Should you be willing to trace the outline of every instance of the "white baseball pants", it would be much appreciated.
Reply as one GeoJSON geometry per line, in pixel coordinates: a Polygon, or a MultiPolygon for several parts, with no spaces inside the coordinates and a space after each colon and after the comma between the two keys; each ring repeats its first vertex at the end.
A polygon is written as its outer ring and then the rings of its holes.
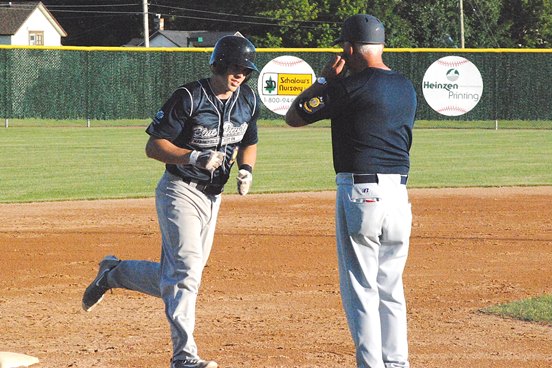
{"type": "Polygon", "coordinates": [[[221,195],[213,196],[204,194],[170,173],[165,172],[158,184],[156,191],[156,205],[162,238],[161,262],[123,260],[108,275],[108,286],[115,288],[124,288],[163,298],[165,305],[165,312],[170,326],[174,360],[183,360],[187,358],[198,358],[197,346],[194,340],[195,314],[197,296],[201,281],[202,273],[211,251],[219,208],[221,201],[221,195]]]}
{"type": "Polygon", "coordinates": [[[400,175],[377,175],[377,183],[354,184],[353,175],[349,173],[339,173],[336,177],[337,190],[336,197],[336,229],[338,264],[342,301],[351,334],[355,345],[358,368],[382,368],[409,367],[408,354],[406,306],[403,288],[402,277],[407,258],[412,219],[411,206],[409,202],[406,186],[402,184],[400,175]]]}

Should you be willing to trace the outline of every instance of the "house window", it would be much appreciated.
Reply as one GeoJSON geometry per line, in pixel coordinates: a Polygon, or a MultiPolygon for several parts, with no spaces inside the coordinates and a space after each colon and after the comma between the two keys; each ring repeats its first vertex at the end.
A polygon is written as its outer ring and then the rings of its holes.
{"type": "Polygon", "coordinates": [[[44,32],[42,31],[29,31],[29,45],[44,45],[44,32]]]}

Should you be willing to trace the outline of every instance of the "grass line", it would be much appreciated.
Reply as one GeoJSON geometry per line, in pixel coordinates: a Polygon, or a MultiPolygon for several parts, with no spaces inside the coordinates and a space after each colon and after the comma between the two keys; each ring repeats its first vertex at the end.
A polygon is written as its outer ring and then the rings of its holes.
{"type": "Polygon", "coordinates": [[[512,318],[530,322],[542,323],[552,326],[552,295],[545,295],[541,296],[499,305],[486,308],[481,310],[482,313],[496,315],[505,318],[512,318]]]}
{"type": "MultiPolygon", "coordinates": [[[[63,127],[55,128],[21,127],[0,129],[0,203],[88,199],[145,197],[153,195],[153,190],[164,168],[163,164],[147,158],[143,151],[148,135],[144,132],[145,126],[132,127],[63,127]]],[[[552,185],[552,130],[419,129],[414,131],[409,187],[471,187],[552,185]]],[[[335,189],[330,136],[330,129],[323,123],[312,127],[296,128],[261,125],[258,160],[254,175],[253,193],[265,193],[331,190],[335,189]]],[[[231,181],[226,190],[234,192],[235,187],[231,181]]]]}

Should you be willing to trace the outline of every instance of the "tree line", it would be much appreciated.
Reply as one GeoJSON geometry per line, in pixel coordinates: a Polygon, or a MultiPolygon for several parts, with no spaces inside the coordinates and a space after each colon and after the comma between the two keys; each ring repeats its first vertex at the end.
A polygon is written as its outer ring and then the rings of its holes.
{"type": "MultiPolygon", "coordinates": [[[[385,24],[387,36],[387,47],[400,48],[427,48],[460,47],[463,39],[465,48],[550,48],[552,43],[552,0],[419,0],[413,1],[387,0],[208,0],[201,2],[194,0],[148,0],[150,32],[155,32],[156,20],[161,17],[167,30],[182,30],[239,31],[254,41],[257,47],[299,47],[306,48],[329,47],[338,36],[342,22],[347,16],[359,13],[368,13],[376,16],[385,24]],[[462,38],[461,23],[464,30],[462,38]]],[[[143,38],[143,2],[139,0],[121,0],[117,3],[110,0],[41,0],[69,34],[63,41],[64,45],[104,46],[120,46],[135,38],[143,38]]]]}

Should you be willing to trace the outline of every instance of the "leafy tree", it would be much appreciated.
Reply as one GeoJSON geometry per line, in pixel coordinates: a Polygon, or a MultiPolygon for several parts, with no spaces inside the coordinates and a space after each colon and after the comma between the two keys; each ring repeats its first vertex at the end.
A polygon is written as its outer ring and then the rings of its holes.
{"type": "Polygon", "coordinates": [[[476,0],[464,0],[464,14],[465,36],[465,46],[469,48],[486,48],[509,47],[510,41],[507,35],[507,29],[508,25],[499,21],[504,5],[502,0],[488,0],[484,1],[476,0]]]}
{"type": "Polygon", "coordinates": [[[548,0],[505,0],[505,6],[501,21],[510,23],[509,34],[514,47],[550,48],[552,41],[552,3],[548,0]]]}
{"type": "Polygon", "coordinates": [[[346,18],[354,14],[367,13],[367,1],[359,0],[339,1],[341,0],[331,0],[329,9],[329,13],[326,13],[327,19],[332,19],[330,40],[332,42],[340,36],[341,30],[343,22],[346,18]]]}
{"type": "Polygon", "coordinates": [[[266,33],[266,39],[258,37],[256,39],[258,46],[279,47],[315,47],[320,45],[319,36],[324,25],[316,23],[320,13],[323,9],[324,3],[321,7],[313,1],[307,0],[277,0],[273,1],[265,1],[264,5],[272,5],[265,10],[260,12],[260,14],[269,18],[273,18],[277,20],[277,27],[273,27],[270,31],[266,33]]]}
{"type": "Polygon", "coordinates": [[[366,0],[273,0],[263,2],[265,9],[259,13],[267,17],[277,20],[278,26],[271,29],[265,34],[265,38],[257,36],[256,41],[260,46],[271,47],[330,47],[335,39],[339,36],[342,22],[347,16],[366,11],[366,0]]]}
{"type": "MultiPolygon", "coordinates": [[[[415,1],[393,0],[214,0],[199,2],[195,0],[149,0],[150,32],[154,26],[153,19],[156,13],[163,14],[166,29],[228,31],[238,30],[253,40],[258,47],[329,47],[339,35],[343,20],[348,16],[359,13],[368,13],[376,16],[386,25],[387,47],[461,47],[459,0],[419,0],[415,1]]],[[[552,2],[548,0],[462,0],[464,5],[464,31],[465,47],[472,48],[521,47],[552,48],[552,2]]],[[[142,1],[115,2],[108,0],[42,0],[69,34],[63,42],[67,45],[121,45],[136,37],[143,37],[142,1]]]]}
{"type": "Polygon", "coordinates": [[[413,47],[417,46],[415,43],[413,28],[408,19],[401,16],[401,13],[405,12],[406,6],[405,2],[401,0],[369,0],[366,5],[368,12],[379,18],[385,26],[387,47],[413,47]]]}
{"type": "Polygon", "coordinates": [[[390,45],[397,47],[451,47],[451,45],[459,46],[459,15],[457,2],[448,0],[420,0],[416,2],[402,2],[397,4],[391,17],[389,41],[390,45]],[[398,26],[398,30],[394,30],[392,26],[395,22],[398,26]]]}

